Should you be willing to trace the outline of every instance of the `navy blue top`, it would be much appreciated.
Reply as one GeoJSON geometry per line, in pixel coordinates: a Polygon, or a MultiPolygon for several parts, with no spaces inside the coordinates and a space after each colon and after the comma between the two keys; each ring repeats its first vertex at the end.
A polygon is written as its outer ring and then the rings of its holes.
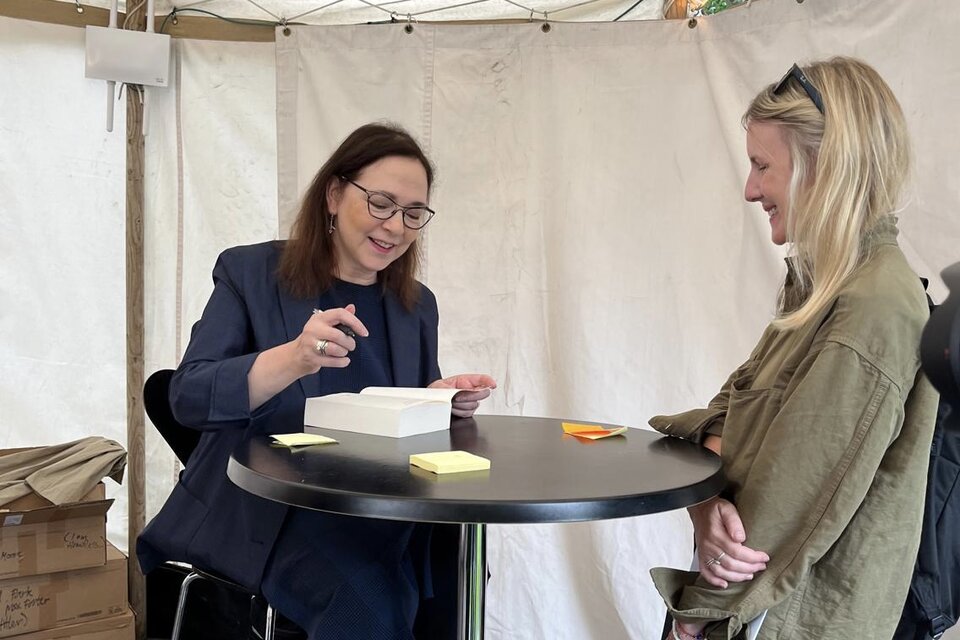
{"type": "Polygon", "coordinates": [[[332,288],[319,297],[319,309],[341,308],[353,303],[356,307],[355,314],[370,332],[368,337],[355,337],[356,348],[350,355],[351,363],[344,369],[322,368],[319,373],[321,387],[325,393],[358,392],[367,386],[394,387],[390,349],[390,345],[384,309],[384,294],[381,284],[362,285],[336,280],[332,288]]]}

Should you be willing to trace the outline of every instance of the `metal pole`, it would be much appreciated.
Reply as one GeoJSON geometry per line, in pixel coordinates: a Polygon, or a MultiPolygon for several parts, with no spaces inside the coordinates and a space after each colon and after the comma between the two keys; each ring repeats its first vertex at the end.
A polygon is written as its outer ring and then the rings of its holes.
{"type": "Polygon", "coordinates": [[[486,552],[486,525],[481,523],[462,523],[459,559],[459,584],[458,637],[462,640],[482,640],[484,633],[485,590],[487,573],[486,552]]]}

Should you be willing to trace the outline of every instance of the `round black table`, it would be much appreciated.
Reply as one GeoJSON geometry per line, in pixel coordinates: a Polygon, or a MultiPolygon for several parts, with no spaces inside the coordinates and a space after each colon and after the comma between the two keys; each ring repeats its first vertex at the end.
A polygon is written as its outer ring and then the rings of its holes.
{"type": "Polygon", "coordinates": [[[450,430],[398,439],[331,430],[322,432],[340,442],[291,450],[274,444],[266,435],[245,442],[232,454],[226,474],[238,486],[258,496],[291,505],[347,515],[420,522],[455,523],[461,524],[459,631],[462,638],[482,638],[485,576],[485,525],[489,523],[556,523],[616,518],[649,514],[684,507],[709,499],[721,492],[724,482],[718,457],[698,445],[633,428],[624,435],[591,441],[564,434],[559,419],[480,415],[472,419],[453,421],[450,430]],[[439,476],[409,465],[410,454],[461,449],[490,459],[491,470],[439,476]]]}

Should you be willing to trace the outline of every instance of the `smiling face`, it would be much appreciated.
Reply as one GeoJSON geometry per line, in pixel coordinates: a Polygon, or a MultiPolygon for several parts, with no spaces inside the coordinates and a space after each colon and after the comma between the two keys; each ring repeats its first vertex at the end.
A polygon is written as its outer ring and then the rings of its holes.
{"type": "Polygon", "coordinates": [[[771,241],[777,245],[783,245],[787,240],[787,230],[790,202],[790,184],[793,172],[793,164],[782,126],[777,124],[766,122],[751,122],[747,127],[746,145],[751,167],[745,187],[745,197],[747,201],[760,203],[768,217],[771,230],[771,241]]]}
{"type": "MultiPolygon", "coordinates": [[[[369,214],[366,194],[362,190],[346,181],[334,179],[327,188],[327,204],[330,212],[336,216],[333,241],[338,267],[337,276],[344,281],[360,284],[376,283],[377,274],[406,252],[419,235],[419,231],[404,227],[402,213],[398,211],[387,220],[380,220],[369,214]]],[[[427,205],[429,191],[427,173],[418,159],[390,155],[365,167],[352,180],[368,191],[384,193],[402,206],[427,205]]]]}

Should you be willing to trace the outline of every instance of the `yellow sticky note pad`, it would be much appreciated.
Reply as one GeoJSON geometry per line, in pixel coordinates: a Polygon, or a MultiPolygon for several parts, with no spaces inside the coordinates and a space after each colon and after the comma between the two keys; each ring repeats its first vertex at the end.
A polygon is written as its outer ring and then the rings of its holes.
{"type": "Polygon", "coordinates": [[[288,447],[296,447],[327,444],[336,444],[338,441],[332,438],[316,434],[300,433],[291,433],[287,434],[275,434],[271,436],[275,442],[288,447]]]}
{"type": "Polygon", "coordinates": [[[410,464],[437,474],[443,474],[487,470],[491,468],[490,460],[464,451],[444,451],[431,453],[415,454],[410,456],[410,464]]]}
{"type": "Polygon", "coordinates": [[[592,425],[563,422],[562,427],[565,433],[578,437],[594,440],[626,433],[627,427],[620,427],[608,428],[597,425],[592,425]]]}

